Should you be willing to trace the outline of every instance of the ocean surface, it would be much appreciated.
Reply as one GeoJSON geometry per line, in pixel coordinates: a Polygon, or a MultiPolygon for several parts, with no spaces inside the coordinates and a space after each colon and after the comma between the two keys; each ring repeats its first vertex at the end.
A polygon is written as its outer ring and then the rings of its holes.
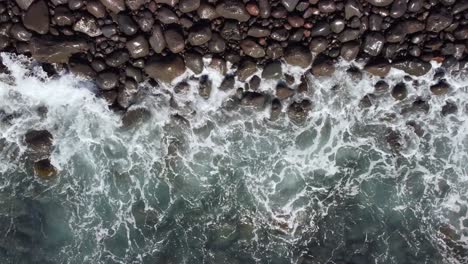
{"type": "MultiPolygon", "coordinates": [[[[378,79],[367,75],[357,82],[345,72],[349,64],[340,63],[333,78],[323,79],[306,76],[310,89],[282,102],[283,111],[277,121],[269,121],[270,107],[260,110],[230,104],[228,99],[237,92],[217,90],[223,76],[210,68],[205,71],[214,83],[210,99],[199,97],[197,83],[191,79],[189,94],[175,94],[171,86],[141,85],[138,107],[145,107],[151,111],[151,119],[132,129],[123,129],[120,114],[109,109],[104,99],[96,96],[96,87],[89,81],[64,73],[57,77],[48,77],[39,65],[24,57],[2,54],[2,59],[10,74],[0,74],[0,263],[93,263],[198,264],[299,263],[303,264],[432,263],[467,263],[468,251],[468,118],[468,79],[460,74],[445,77],[452,88],[447,95],[433,96],[428,88],[434,81],[437,65],[426,76],[409,79],[400,71],[393,69],[387,79],[391,87],[403,81],[408,89],[408,98],[397,102],[388,91],[373,91],[378,79]],[[54,136],[51,160],[59,173],[54,180],[42,180],[36,176],[26,158],[25,133],[32,129],[46,129],[54,136]],[[308,97],[313,104],[307,124],[297,125],[288,120],[286,109],[289,102],[308,97]],[[456,111],[447,115],[446,109],[455,105],[456,111]],[[364,102],[363,96],[374,93],[364,102]]],[[[263,80],[260,90],[274,94],[275,82],[263,80]]],[[[298,70],[283,66],[283,70],[295,76],[297,86],[301,77],[298,70]]]]}

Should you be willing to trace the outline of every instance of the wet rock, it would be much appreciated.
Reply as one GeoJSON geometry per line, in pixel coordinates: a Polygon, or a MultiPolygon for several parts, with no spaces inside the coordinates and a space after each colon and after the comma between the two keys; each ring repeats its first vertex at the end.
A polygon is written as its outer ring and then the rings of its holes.
{"type": "Polygon", "coordinates": [[[184,13],[187,13],[192,12],[196,10],[200,7],[200,0],[180,0],[179,3],[179,10],[184,13]]]}
{"type": "Polygon", "coordinates": [[[175,87],[174,85],[174,92],[178,94],[186,94],[188,93],[190,89],[190,85],[186,82],[184,82],[186,81],[178,83],[175,87]]]}
{"type": "Polygon", "coordinates": [[[95,17],[98,18],[102,18],[106,16],[106,9],[104,5],[100,2],[96,0],[92,1],[89,1],[86,6],[88,13],[89,13],[95,17]]]}
{"type": "Polygon", "coordinates": [[[306,99],[300,102],[294,102],[289,105],[287,110],[287,114],[291,122],[297,125],[303,125],[307,119],[312,106],[311,102],[306,99]]]}
{"type": "Polygon", "coordinates": [[[178,53],[182,52],[185,48],[185,44],[183,36],[178,29],[169,29],[164,32],[164,35],[165,39],[168,49],[173,53],[178,53]]]}
{"type": "Polygon", "coordinates": [[[49,157],[53,149],[53,136],[49,131],[45,130],[30,130],[25,134],[24,141],[28,149],[28,153],[33,160],[37,160],[42,159],[49,157]]]}
{"type": "Polygon", "coordinates": [[[390,12],[390,16],[394,18],[399,18],[403,16],[407,10],[407,6],[408,0],[394,0],[392,4],[390,12]]]}
{"type": "Polygon", "coordinates": [[[91,37],[96,37],[102,35],[102,32],[97,23],[97,21],[93,18],[89,16],[84,16],[74,24],[73,29],[74,30],[85,34],[91,37]]]}
{"type": "Polygon", "coordinates": [[[110,38],[115,35],[117,34],[117,27],[114,25],[106,25],[101,28],[102,34],[104,36],[108,38],[110,38]]]}
{"type": "Polygon", "coordinates": [[[317,37],[319,38],[314,38],[310,41],[310,45],[309,47],[311,51],[318,54],[324,52],[328,47],[329,42],[326,38],[322,37],[317,37]]]}
{"type": "Polygon", "coordinates": [[[239,26],[237,22],[233,21],[226,21],[221,31],[221,35],[224,39],[229,40],[241,40],[242,38],[239,26]]]}
{"type": "Polygon", "coordinates": [[[468,26],[458,27],[454,32],[454,37],[458,40],[467,40],[468,38],[468,26]]]}
{"type": "Polygon", "coordinates": [[[249,86],[251,90],[257,90],[260,86],[261,80],[259,76],[255,75],[250,79],[249,84],[249,86]]]}
{"type": "Polygon", "coordinates": [[[382,94],[388,91],[390,86],[389,85],[388,83],[382,80],[379,80],[374,86],[375,90],[373,91],[378,94],[382,94]]]}
{"type": "Polygon", "coordinates": [[[164,6],[157,10],[157,14],[156,17],[161,23],[166,24],[170,24],[177,23],[179,22],[179,18],[175,12],[168,8],[164,6]]]}
{"type": "Polygon", "coordinates": [[[67,63],[70,57],[74,54],[85,52],[90,48],[84,40],[70,40],[59,38],[50,38],[46,39],[38,38],[34,38],[29,44],[29,49],[32,56],[35,59],[42,62],[55,63],[67,63]]]}
{"type": "Polygon", "coordinates": [[[125,66],[125,72],[127,77],[132,79],[138,83],[139,83],[143,81],[142,71],[141,73],[140,69],[131,66],[127,66],[126,68],[125,66]]]}
{"type": "Polygon", "coordinates": [[[383,48],[385,41],[385,39],[383,35],[379,33],[375,32],[370,32],[372,33],[367,34],[364,41],[363,46],[363,51],[367,53],[372,56],[376,56],[380,54],[383,48]]]}
{"type": "Polygon", "coordinates": [[[55,177],[58,173],[56,169],[51,163],[49,159],[41,159],[43,160],[36,161],[34,164],[33,168],[36,175],[40,178],[44,180],[49,180],[55,177]]]}
{"type": "Polygon", "coordinates": [[[283,49],[281,45],[277,43],[271,43],[267,48],[266,52],[268,57],[272,59],[277,59],[283,57],[284,53],[283,49]]]}
{"type": "Polygon", "coordinates": [[[29,7],[34,1],[35,0],[15,0],[17,5],[22,9],[25,10],[27,10],[29,7]]]}
{"type": "Polygon", "coordinates": [[[269,36],[271,32],[269,28],[258,26],[254,26],[250,27],[247,33],[247,35],[258,38],[265,37],[269,36]]]}
{"type": "Polygon", "coordinates": [[[365,0],[372,5],[380,7],[384,7],[389,5],[392,4],[393,0],[365,0]]]}
{"type": "Polygon", "coordinates": [[[151,113],[148,109],[144,108],[135,108],[128,110],[122,117],[122,127],[125,128],[129,128],[136,127],[142,124],[147,121],[151,118],[151,113]]]}
{"type": "Polygon", "coordinates": [[[281,113],[282,107],[281,103],[279,99],[276,98],[272,100],[270,114],[270,120],[273,121],[277,120],[279,117],[281,113]]]}
{"type": "Polygon", "coordinates": [[[160,25],[154,25],[151,35],[149,39],[149,42],[153,50],[157,53],[161,53],[164,49],[166,47],[166,43],[162,29],[160,25]]]}
{"type": "Polygon", "coordinates": [[[468,1],[466,0],[462,0],[460,1],[456,1],[455,5],[453,7],[452,11],[454,15],[462,12],[466,10],[468,10],[468,1]]]}
{"type": "Polygon", "coordinates": [[[299,16],[294,16],[288,16],[287,20],[288,20],[289,25],[294,28],[302,27],[304,24],[304,20],[303,18],[299,16]]]}
{"type": "Polygon", "coordinates": [[[247,2],[246,8],[247,12],[252,16],[256,16],[255,17],[259,15],[260,11],[258,5],[253,2],[249,2],[248,4],[247,2]]]}
{"type": "Polygon", "coordinates": [[[222,91],[230,90],[234,89],[235,81],[235,77],[232,75],[227,75],[223,80],[220,85],[219,90],[224,90],[222,91]]]}
{"type": "Polygon", "coordinates": [[[419,12],[423,7],[424,1],[422,0],[409,0],[407,8],[408,11],[413,12],[419,12]]]}
{"type": "Polygon", "coordinates": [[[116,14],[126,9],[125,5],[124,0],[100,0],[100,1],[107,9],[116,14]]]}
{"type": "Polygon", "coordinates": [[[389,62],[384,59],[379,59],[372,61],[368,62],[364,68],[364,70],[365,70],[373,75],[381,77],[383,77],[387,76],[391,68],[391,66],[389,62]]]}
{"type": "Polygon", "coordinates": [[[277,61],[273,61],[265,65],[263,70],[262,73],[262,78],[267,79],[279,79],[283,76],[282,71],[281,62],[277,61]]]}
{"type": "Polygon", "coordinates": [[[286,62],[287,63],[294,66],[298,66],[302,68],[306,68],[309,67],[312,61],[312,55],[310,51],[306,48],[304,46],[296,45],[291,45],[293,46],[288,46],[286,50],[285,51],[284,58],[286,62]]]}
{"type": "Polygon", "coordinates": [[[408,58],[410,59],[406,59],[395,61],[392,65],[392,67],[403,71],[410,75],[417,76],[421,76],[427,73],[431,68],[432,67],[430,63],[417,58],[408,58]]]}
{"type": "Polygon", "coordinates": [[[245,39],[240,42],[240,46],[244,53],[249,56],[255,58],[260,58],[265,56],[265,50],[258,44],[254,41],[249,39],[245,39]]]}
{"type": "Polygon", "coordinates": [[[348,0],[345,5],[345,16],[346,20],[348,20],[353,17],[355,16],[357,17],[361,17],[362,15],[362,7],[358,1],[356,0],[348,0]]]}
{"type": "Polygon", "coordinates": [[[203,57],[200,53],[196,52],[186,52],[185,55],[185,59],[186,67],[193,71],[196,74],[200,74],[203,70],[204,66],[203,57]]]}
{"type": "Polygon", "coordinates": [[[140,16],[137,22],[140,28],[143,32],[148,32],[152,29],[155,22],[155,20],[152,13],[148,11],[144,11],[140,13],[140,16]]]}
{"type": "Polygon", "coordinates": [[[215,56],[216,57],[213,57],[209,65],[209,67],[214,69],[218,71],[221,75],[225,75],[227,71],[227,64],[225,60],[223,58],[215,56]]]}
{"type": "Polygon", "coordinates": [[[209,26],[207,25],[196,25],[191,28],[188,36],[188,40],[192,46],[198,46],[202,45],[206,43],[211,40],[212,34],[212,33],[209,26]]]}
{"type": "Polygon", "coordinates": [[[346,29],[339,34],[338,39],[339,41],[343,43],[346,42],[358,39],[360,35],[360,31],[359,30],[351,29],[346,29]]]}
{"type": "Polygon", "coordinates": [[[202,19],[211,20],[215,19],[219,16],[216,11],[215,7],[207,3],[201,3],[199,8],[197,9],[197,13],[200,18],[202,19]]]}
{"type": "Polygon", "coordinates": [[[330,28],[332,32],[337,33],[337,34],[342,32],[345,28],[346,22],[342,19],[334,19],[330,24],[330,28]]]}
{"type": "Polygon", "coordinates": [[[288,12],[292,12],[295,8],[299,1],[300,0],[281,0],[282,5],[285,7],[288,12]]]}
{"type": "Polygon", "coordinates": [[[119,80],[118,81],[118,76],[116,73],[109,71],[105,71],[100,73],[99,73],[96,79],[96,83],[99,88],[103,90],[111,90],[117,87],[119,80]]]}
{"type": "Polygon", "coordinates": [[[17,23],[10,28],[10,35],[15,39],[21,41],[27,41],[31,40],[32,36],[32,33],[25,28],[21,24],[17,23]]]}
{"type": "Polygon", "coordinates": [[[403,26],[403,24],[397,24],[393,26],[386,32],[386,41],[392,43],[398,43],[403,42],[406,36],[406,30],[403,26]]]}
{"type": "Polygon", "coordinates": [[[401,26],[406,34],[412,34],[423,31],[425,28],[425,24],[417,20],[407,20],[402,22],[402,26],[401,26]]]}
{"type": "Polygon", "coordinates": [[[121,32],[128,36],[131,36],[137,33],[138,29],[138,26],[130,16],[123,14],[119,14],[117,17],[117,21],[119,28],[121,32]]]}
{"type": "Polygon", "coordinates": [[[27,29],[31,30],[40,34],[46,34],[49,30],[49,25],[50,21],[49,16],[49,12],[47,4],[44,0],[39,0],[30,5],[23,18],[23,24],[27,29]]]}
{"type": "Polygon", "coordinates": [[[355,60],[360,50],[360,46],[359,42],[355,41],[350,41],[352,42],[347,42],[342,45],[340,52],[341,57],[346,60],[349,61],[355,60]]]}
{"type": "Polygon", "coordinates": [[[92,67],[87,64],[76,62],[71,62],[69,65],[70,72],[74,74],[83,78],[93,79],[96,77],[96,73],[92,68],[92,67]]]}
{"type": "Polygon", "coordinates": [[[68,6],[70,10],[77,10],[81,9],[84,5],[84,1],[82,0],[68,0],[68,6]]]}
{"type": "Polygon", "coordinates": [[[200,79],[198,90],[199,95],[203,98],[206,99],[208,99],[211,93],[212,89],[212,82],[208,77],[207,75],[203,75],[200,79]]]}
{"type": "Polygon", "coordinates": [[[289,31],[284,28],[279,28],[281,29],[274,29],[270,35],[270,38],[273,40],[281,42],[287,40],[289,36],[289,31]]]}
{"type": "Polygon", "coordinates": [[[139,35],[131,40],[126,42],[126,47],[129,52],[131,57],[134,58],[141,58],[147,56],[149,53],[149,46],[147,41],[143,35],[139,35]]]}
{"type": "Polygon", "coordinates": [[[244,60],[240,64],[236,74],[239,80],[241,81],[245,81],[257,71],[257,64],[250,60],[244,60]]]}
{"type": "Polygon", "coordinates": [[[448,27],[452,23],[453,19],[452,15],[451,15],[447,12],[439,11],[435,11],[437,12],[432,12],[429,16],[426,21],[426,30],[434,32],[439,32],[443,30],[448,27]]]}
{"type": "Polygon", "coordinates": [[[260,109],[264,108],[267,99],[266,95],[261,93],[255,92],[245,92],[242,97],[241,101],[241,105],[249,107],[254,107],[252,108],[260,109]]]}
{"type": "Polygon", "coordinates": [[[391,94],[394,99],[400,101],[406,98],[408,94],[408,92],[405,84],[403,83],[399,83],[393,87],[391,94]]]}
{"type": "Polygon", "coordinates": [[[263,18],[268,18],[270,16],[271,12],[271,8],[270,1],[268,0],[258,0],[259,10],[259,15],[263,18]]]}
{"type": "Polygon", "coordinates": [[[335,66],[333,60],[329,57],[323,55],[319,55],[314,61],[312,65],[311,71],[313,75],[318,76],[331,76],[335,71],[335,66]]]}
{"type": "Polygon", "coordinates": [[[379,31],[382,29],[383,17],[382,17],[379,15],[375,14],[371,14],[369,17],[369,22],[368,20],[369,28],[372,31],[379,31]]]}
{"type": "Polygon", "coordinates": [[[156,3],[160,3],[168,5],[174,7],[178,2],[179,4],[179,0],[155,0],[156,3]]]}
{"type": "Polygon", "coordinates": [[[276,88],[276,92],[275,94],[278,99],[283,100],[293,96],[295,94],[294,90],[290,88],[286,85],[283,83],[279,83],[276,88]]]}
{"type": "Polygon", "coordinates": [[[318,3],[318,8],[320,12],[325,13],[332,13],[336,11],[336,6],[335,1],[331,0],[320,0],[318,3]]]}
{"type": "Polygon", "coordinates": [[[331,33],[331,29],[329,24],[326,22],[318,22],[311,30],[311,37],[323,36],[327,36],[331,33]]]}
{"type": "Polygon", "coordinates": [[[176,55],[168,55],[163,57],[161,56],[155,56],[149,59],[146,63],[144,70],[150,77],[156,80],[169,83],[170,82],[181,75],[185,72],[185,65],[184,61],[180,56],[176,55]]]}
{"type": "Polygon", "coordinates": [[[346,70],[346,72],[350,77],[353,81],[358,81],[362,80],[363,73],[356,67],[352,66],[346,70]]]}
{"type": "Polygon", "coordinates": [[[430,85],[430,89],[432,93],[432,94],[437,95],[443,95],[447,94],[450,90],[450,86],[446,81],[442,80],[437,83],[431,86],[430,85]]]}
{"type": "Polygon", "coordinates": [[[129,53],[123,50],[117,50],[109,54],[105,59],[105,61],[108,66],[115,67],[119,67],[123,65],[128,61],[129,61],[130,57],[129,53]]]}
{"type": "Polygon", "coordinates": [[[441,112],[442,116],[446,116],[451,114],[455,114],[458,110],[458,108],[456,104],[452,102],[448,101],[447,101],[445,105],[442,108],[441,112]]]}
{"type": "Polygon", "coordinates": [[[53,17],[53,21],[54,21],[56,25],[61,26],[70,26],[74,24],[75,19],[71,12],[66,8],[64,7],[58,7],[55,9],[55,13],[53,17]]]}
{"type": "Polygon", "coordinates": [[[250,16],[245,7],[243,3],[237,0],[224,0],[217,4],[216,9],[216,13],[222,17],[229,19],[233,19],[241,22],[245,22],[249,20],[250,16]]]}

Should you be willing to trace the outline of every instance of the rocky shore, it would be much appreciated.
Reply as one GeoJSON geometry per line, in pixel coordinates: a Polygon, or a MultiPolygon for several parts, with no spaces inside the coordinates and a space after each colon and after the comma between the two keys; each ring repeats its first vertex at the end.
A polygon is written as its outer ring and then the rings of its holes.
{"type": "MultiPolygon", "coordinates": [[[[149,112],[143,109],[131,109],[136,102],[140,82],[148,82],[154,86],[171,83],[174,93],[184,93],[190,88],[184,79],[178,78],[188,71],[190,80],[199,81],[198,95],[209,99],[212,89],[211,77],[202,73],[209,66],[225,76],[218,90],[235,90],[237,104],[251,107],[271,109],[271,119],[277,118],[286,99],[298,93],[307,93],[309,85],[304,77],[300,80],[282,72],[282,64],[286,63],[314,76],[325,78],[332,76],[337,62],[341,60],[356,62],[364,67],[352,66],[347,72],[354,78],[361,78],[364,73],[383,78],[375,83],[376,94],[386,90],[396,101],[405,99],[408,93],[404,84],[391,87],[384,80],[392,67],[412,76],[422,76],[432,69],[432,60],[443,64],[432,86],[428,87],[435,97],[450,92],[450,87],[443,79],[445,72],[462,72],[467,69],[468,19],[468,0],[280,0],[251,0],[39,0],[0,1],[0,50],[29,56],[42,63],[45,71],[53,75],[57,69],[64,69],[82,77],[95,80],[100,95],[106,99],[111,107],[123,111],[123,126],[131,126],[149,117],[149,112]],[[259,84],[267,79],[278,80],[273,97],[258,90],[259,84]]],[[[292,122],[300,124],[306,120],[312,103],[306,98],[299,101],[288,101],[285,107],[287,115],[292,122]]],[[[367,96],[362,99],[362,106],[369,105],[371,97],[367,96]]],[[[42,135],[47,144],[49,136],[42,135]]]]}

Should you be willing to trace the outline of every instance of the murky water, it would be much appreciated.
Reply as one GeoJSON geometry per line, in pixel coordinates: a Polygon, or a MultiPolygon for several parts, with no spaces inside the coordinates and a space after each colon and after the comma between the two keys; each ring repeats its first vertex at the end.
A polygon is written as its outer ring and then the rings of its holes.
{"type": "MultiPolygon", "coordinates": [[[[434,71],[416,80],[405,80],[399,71],[390,72],[389,84],[405,82],[409,90],[409,97],[401,102],[395,101],[387,91],[371,97],[372,107],[362,107],[362,96],[373,92],[376,79],[366,76],[358,82],[352,80],[340,69],[331,80],[320,80],[308,76],[312,88],[307,94],[299,94],[283,104],[283,109],[290,101],[309,97],[314,105],[305,126],[293,125],[283,111],[278,121],[269,121],[269,108],[261,111],[227,104],[228,98],[235,93],[215,90],[209,100],[198,97],[195,83],[188,95],[171,95],[171,88],[146,86],[141,104],[152,111],[152,119],[135,129],[122,129],[119,115],[108,109],[103,99],[95,98],[92,84],[69,75],[49,80],[46,74],[26,60],[3,54],[3,60],[14,76],[14,83],[3,75],[0,85],[0,231],[0,263],[299,263],[465,263],[468,232],[467,208],[468,178],[468,123],[466,112],[468,82],[459,76],[447,78],[453,89],[447,96],[431,96],[429,89],[434,71]],[[46,181],[36,178],[25,155],[24,134],[31,129],[47,129],[54,135],[54,148],[51,160],[60,172],[55,180],[46,181]],[[441,111],[448,101],[458,107],[455,113],[442,116],[441,111]],[[418,98],[427,102],[413,105],[418,98]],[[177,118],[176,112],[187,119],[177,118]]],[[[273,82],[264,82],[260,89],[272,92],[273,82]]],[[[210,72],[215,88],[222,78],[210,72]]],[[[284,69],[297,76],[295,69],[284,69]]]]}

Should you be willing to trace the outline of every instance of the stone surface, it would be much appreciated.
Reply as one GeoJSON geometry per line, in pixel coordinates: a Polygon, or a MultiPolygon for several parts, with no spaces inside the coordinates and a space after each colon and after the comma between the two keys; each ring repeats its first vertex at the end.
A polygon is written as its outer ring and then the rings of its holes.
{"type": "Polygon", "coordinates": [[[294,46],[289,46],[285,51],[284,58],[286,62],[287,63],[294,66],[298,66],[302,68],[306,68],[309,67],[312,61],[312,55],[310,51],[306,48],[302,46],[296,45],[294,46]]]}
{"type": "Polygon", "coordinates": [[[141,58],[147,56],[149,53],[149,46],[148,42],[143,35],[138,35],[138,36],[126,42],[126,47],[129,52],[131,57],[134,58],[141,58]]]}
{"type": "Polygon", "coordinates": [[[410,75],[419,76],[421,76],[427,73],[431,68],[432,67],[430,63],[417,58],[409,58],[407,59],[399,60],[392,63],[392,67],[403,71],[410,75]]]}
{"type": "Polygon", "coordinates": [[[149,59],[146,63],[144,70],[150,77],[158,81],[167,82],[165,83],[172,82],[176,78],[183,74],[185,71],[185,65],[184,61],[180,56],[176,55],[168,55],[166,56],[154,56],[149,59]]]}
{"type": "Polygon", "coordinates": [[[46,34],[49,30],[50,19],[49,16],[49,12],[47,4],[44,0],[39,0],[30,5],[23,18],[23,23],[25,27],[31,30],[40,34],[46,34]]]}
{"type": "Polygon", "coordinates": [[[247,21],[250,17],[250,16],[242,2],[237,0],[223,0],[217,4],[216,9],[216,13],[220,16],[228,19],[232,19],[237,20],[241,22],[243,22],[247,21]]]}
{"type": "Polygon", "coordinates": [[[107,9],[116,14],[120,12],[125,10],[126,8],[124,0],[100,0],[100,1],[107,9]]]}
{"type": "Polygon", "coordinates": [[[29,49],[33,58],[39,61],[51,63],[67,63],[69,59],[73,54],[82,53],[88,51],[89,47],[85,41],[81,40],[68,39],[56,38],[34,38],[29,44],[29,49]]]}

